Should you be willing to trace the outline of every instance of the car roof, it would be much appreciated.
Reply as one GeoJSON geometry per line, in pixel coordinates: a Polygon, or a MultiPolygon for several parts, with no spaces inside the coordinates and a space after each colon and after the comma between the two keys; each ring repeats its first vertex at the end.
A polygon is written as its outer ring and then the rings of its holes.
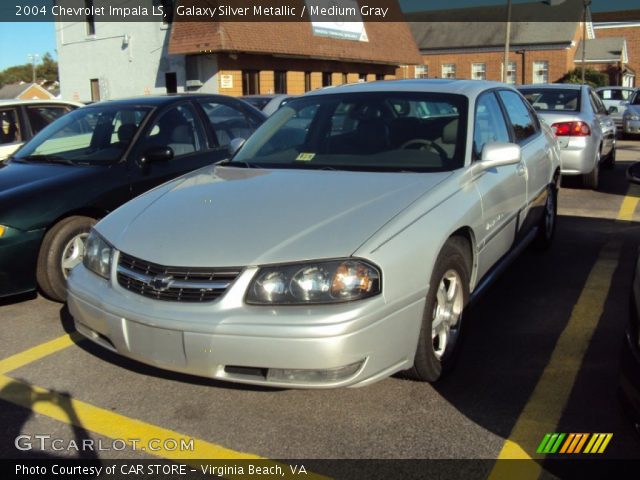
{"type": "Polygon", "coordinates": [[[401,80],[387,80],[347,84],[338,86],[327,87],[322,89],[309,92],[305,95],[322,94],[331,94],[359,92],[424,92],[443,93],[460,94],[471,97],[476,96],[482,92],[492,88],[500,88],[513,89],[509,85],[499,82],[479,80],[435,79],[405,79],[401,80]]]}
{"type": "Polygon", "coordinates": [[[0,99],[0,106],[26,105],[41,104],[50,104],[71,105],[79,107],[83,106],[83,104],[79,102],[69,101],[57,99],[31,99],[27,100],[17,99],[0,99]]]}
{"type": "Polygon", "coordinates": [[[147,96],[149,95],[110,100],[105,100],[87,105],[85,108],[91,108],[104,105],[125,106],[144,106],[159,107],[181,101],[185,99],[209,99],[232,98],[224,95],[209,94],[189,93],[182,93],[178,94],[157,95],[147,96]]]}
{"type": "Polygon", "coordinates": [[[582,88],[582,87],[587,85],[574,84],[550,83],[545,84],[534,84],[520,85],[516,88],[521,89],[555,89],[578,90],[582,88]]]}

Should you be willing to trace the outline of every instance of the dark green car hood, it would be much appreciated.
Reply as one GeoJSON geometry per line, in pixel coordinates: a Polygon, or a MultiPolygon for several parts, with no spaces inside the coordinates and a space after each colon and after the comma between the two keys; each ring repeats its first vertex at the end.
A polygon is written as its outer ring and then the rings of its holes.
{"type": "Polygon", "coordinates": [[[43,228],[59,215],[59,212],[81,207],[87,203],[87,197],[83,193],[88,193],[99,185],[101,177],[109,167],[99,166],[78,166],[54,164],[22,163],[12,161],[0,168],[0,223],[22,230],[32,230],[43,228]],[[77,202],[77,207],[72,204],[77,202]]]}

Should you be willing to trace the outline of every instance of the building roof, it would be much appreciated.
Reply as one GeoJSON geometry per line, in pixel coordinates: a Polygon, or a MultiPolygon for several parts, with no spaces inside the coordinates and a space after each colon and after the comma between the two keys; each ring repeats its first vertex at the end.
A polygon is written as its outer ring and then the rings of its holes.
{"type": "MultiPolygon", "coordinates": [[[[173,21],[169,49],[169,54],[193,54],[204,53],[235,52],[330,60],[348,62],[374,63],[390,65],[411,64],[421,63],[421,58],[410,29],[405,22],[363,22],[368,41],[359,41],[324,37],[313,34],[311,22],[292,21],[286,22],[187,22],[173,21]]],[[[384,2],[392,11],[388,14],[394,18],[402,18],[397,2],[384,2]]],[[[299,5],[301,11],[305,0],[289,0],[290,5],[299,5]]]]}
{"type": "MultiPolygon", "coordinates": [[[[506,22],[410,22],[411,30],[421,51],[477,48],[504,47],[506,22]]],[[[512,22],[511,27],[510,43],[512,47],[522,46],[549,45],[566,45],[571,43],[579,26],[579,22],[512,22]]]]}
{"type": "Polygon", "coordinates": [[[3,86],[0,90],[0,99],[16,99],[18,98],[31,87],[35,87],[43,92],[50,98],[54,98],[54,95],[36,83],[31,83],[17,82],[19,83],[8,84],[3,86]]]}
{"type": "MultiPolygon", "coordinates": [[[[622,37],[607,37],[605,38],[587,39],[585,45],[585,62],[599,62],[603,63],[614,62],[628,63],[626,48],[626,40],[622,37]]],[[[574,62],[582,62],[582,40],[576,50],[574,62]]]]}

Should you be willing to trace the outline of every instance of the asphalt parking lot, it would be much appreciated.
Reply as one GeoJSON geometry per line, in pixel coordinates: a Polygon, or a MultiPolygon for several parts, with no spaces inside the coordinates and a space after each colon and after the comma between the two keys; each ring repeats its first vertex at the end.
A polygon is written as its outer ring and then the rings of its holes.
{"type": "Polygon", "coordinates": [[[7,299],[0,304],[0,458],[134,458],[157,457],[308,459],[346,458],[357,459],[419,458],[460,459],[537,458],[536,449],[547,432],[606,432],[614,434],[601,458],[640,459],[640,438],[623,413],[616,396],[619,354],[622,343],[634,260],[640,241],[640,209],[636,210],[640,189],[626,183],[625,171],[632,161],[640,161],[640,141],[619,141],[616,169],[603,171],[599,192],[585,190],[569,179],[563,182],[559,200],[559,220],[554,246],[545,254],[527,250],[484,295],[465,319],[465,339],[456,370],[434,386],[393,377],[364,388],[322,391],[278,390],[242,386],[166,372],[121,358],[78,339],[73,333],[72,321],[65,307],[38,296],[7,299]],[[34,439],[37,434],[65,440],[54,449],[49,439],[44,449],[19,450],[14,443],[19,434],[34,439]],[[65,447],[72,440],[103,440],[105,451],[79,452],[65,447]],[[195,439],[196,452],[182,453],[169,441],[195,439]],[[145,449],[119,448],[112,439],[138,439],[145,449]],[[148,448],[150,437],[159,449],[148,448]]]}

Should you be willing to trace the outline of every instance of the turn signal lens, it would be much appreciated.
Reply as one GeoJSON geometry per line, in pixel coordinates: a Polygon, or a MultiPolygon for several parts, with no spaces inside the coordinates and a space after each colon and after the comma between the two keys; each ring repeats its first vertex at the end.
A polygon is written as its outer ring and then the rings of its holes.
{"type": "Polygon", "coordinates": [[[2,225],[0,225],[0,237],[1,239],[4,235],[6,231],[6,227],[2,225]]]}

